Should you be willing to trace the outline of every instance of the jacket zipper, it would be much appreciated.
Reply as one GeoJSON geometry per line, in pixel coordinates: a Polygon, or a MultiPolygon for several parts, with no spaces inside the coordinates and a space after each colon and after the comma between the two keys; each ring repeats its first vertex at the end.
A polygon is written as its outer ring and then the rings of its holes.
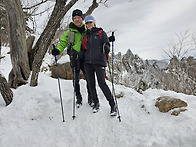
{"type": "MultiPolygon", "coordinates": [[[[89,44],[90,52],[90,63],[92,63],[91,58],[92,50],[91,52],[92,48],[92,46],[93,45],[89,44]]],[[[93,43],[92,42],[92,32],[90,31],[89,35],[90,33],[89,38],[89,42],[93,43]]]]}

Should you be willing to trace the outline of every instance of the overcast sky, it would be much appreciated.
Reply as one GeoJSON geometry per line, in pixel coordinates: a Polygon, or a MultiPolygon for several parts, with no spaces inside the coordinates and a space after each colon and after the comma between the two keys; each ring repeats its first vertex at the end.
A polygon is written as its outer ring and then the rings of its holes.
{"type": "Polygon", "coordinates": [[[95,17],[97,26],[101,27],[107,32],[111,30],[116,30],[115,35],[116,36],[115,49],[114,47],[116,53],[120,51],[124,54],[128,50],[126,49],[130,49],[134,54],[138,54],[141,58],[146,59],[162,59],[164,54],[161,48],[166,47],[167,42],[171,39],[174,34],[180,31],[184,31],[189,27],[192,33],[196,31],[196,0],[133,0],[131,3],[130,0],[109,0],[108,2],[109,8],[106,8],[102,5],[93,12],[93,16],[95,17]]]}

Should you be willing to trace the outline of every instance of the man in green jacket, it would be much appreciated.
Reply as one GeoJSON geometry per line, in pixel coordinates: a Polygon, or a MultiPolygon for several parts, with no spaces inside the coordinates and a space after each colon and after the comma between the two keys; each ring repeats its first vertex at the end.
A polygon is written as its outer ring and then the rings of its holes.
{"type": "MultiPolygon", "coordinates": [[[[83,22],[83,14],[81,10],[77,9],[73,11],[72,15],[73,23],[72,21],[69,25],[69,29],[62,37],[59,44],[56,49],[53,49],[52,52],[53,55],[58,55],[63,52],[66,47],[67,47],[67,52],[70,57],[71,64],[73,75],[75,70],[75,76],[73,79],[73,85],[75,85],[75,89],[77,101],[76,102],[77,107],[81,107],[79,106],[82,105],[82,97],[80,92],[79,77],[80,70],[82,70],[82,71],[85,76],[83,61],[78,58],[78,52],[80,52],[81,46],[81,41],[86,33],[85,26],[83,22]],[[69,42],[70,38],[72,38],[71,41],[70,40],[69,42]],[[70,35],[71,34],[73,35],[70,35]]],[[[90,106],[92,103],[88,86],[88,84],[87,83],[88,97],[88,102],[90,106]]]]}

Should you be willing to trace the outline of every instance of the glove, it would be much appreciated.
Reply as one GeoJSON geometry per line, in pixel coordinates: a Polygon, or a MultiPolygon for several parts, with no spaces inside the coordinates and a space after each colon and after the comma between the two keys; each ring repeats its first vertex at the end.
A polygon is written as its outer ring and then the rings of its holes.
{"type": "Polygon", "coordinates": [[[109,38],[109,42],[114,42],[115,40],[115,36],[110,36],[109,38]]]}
{"type": "Polygon", "coordinates": [[[55,56],[60,54],[60,51],[56,48],[55,47],[52,51],[52,55],[54,55],[55,56]]]}
{"type": "Polygon", "coordinates": [[[67,45],[67,53],[70,57],[71,55],[71,46],[69,45],[67,45]]]}
{"type": "Polygon", "coordinates": [[[103,46],[104,52],[106,54],[108,54],[110,51],[110,46],[105,44],[105,42],[103,46]]]}
{"type": "Polygon", "coordinates": [[[74,50],[72,50],[71,55],[74,59],[77,59],[78,57],[78,52],[74,50]]]}

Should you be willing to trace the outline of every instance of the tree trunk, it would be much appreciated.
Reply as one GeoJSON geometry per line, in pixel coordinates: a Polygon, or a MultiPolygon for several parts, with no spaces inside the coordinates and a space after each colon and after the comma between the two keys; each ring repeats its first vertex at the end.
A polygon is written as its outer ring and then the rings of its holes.
{"type": "Polygon", "coordinates": [[[29,58],[30,67],[32,70],[32,74],[30,84],[30,86],[37,86],[38,76],[42,62],[43,59],[47,51],[56,32],[57,28],[59,28],[61,20],[62,20],[64,16],[67,12],[78,0],[74,0],[70,1],[66,6],[65,4],[65,0],[62,3],[62,0],[56,0],[56,2],[55,6],[48,23],[46,27],[36,43],[35,47],[32,50],[29,55],[30,55],[29,58]]]}
{"type": "Polygon", "coordinates": [[[12,102],[13,94],[13,93],[10,88],[8,84],[6,78],[5,80],[5,76],[4,78],[3,76],[0,72],[0,91],[3,98],[6,104],[7,105],[8,105],[12,102]]]}
{"type": "Polygon", "coordinates": [[[10,87],[17,88],[17,86],[19,86],[23,84],[25,84],[28,82],[26,80],[28,79],[30,72],[29,64],[28,59],[26,43],[25,27],[25,23],[24,14],[21,5],[20,0],[4,0],[4,1],[6,8],[8,19],[8,31],[10,48],[10,52],[12,64],[13,67],[9,75],[9,83],[10,87]]]}
{"type": "Polygon", "coordinates": [[[2,36],[1,38],[2,34],[1,36],[2,32],[2,13],[1,9],[2,9],[0,4],[0,63],[1,61],[1,40],[2,36]]]}

